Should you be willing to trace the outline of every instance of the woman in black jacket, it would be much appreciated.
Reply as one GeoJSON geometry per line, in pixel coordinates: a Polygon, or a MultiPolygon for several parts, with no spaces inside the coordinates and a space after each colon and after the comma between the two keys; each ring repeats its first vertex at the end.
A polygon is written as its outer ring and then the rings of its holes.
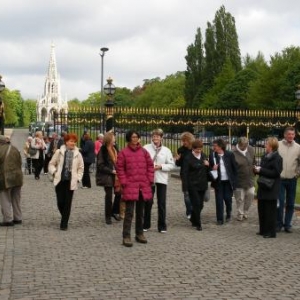
{"type": "Polygon", "coordinates": [[[213,141],[213,150],[210,154],[209,159],[210,166],[212,171],[216,172],[216,178],[213,178],[211,185],[215,190],[216,206],[217,225],[224,225],[224,202],[226,207],[226,222],[229,222],[231,220],[232,208],[232,201],[233,191],[236,187],[237,166],[234,154],[230,151],[226,150],[226,142],[222,139],[217,139],[213,141]]]}
{"type": "Polygon", "coordinates": [[[193,209],[190,221],[192,222],[192,226],[196,227],[196,229],[200,231],[202,230],[201,221],[201,212],[203,208],[204,194],[208,187],[208,181],[207,179],[209,163],[204,153],[202,153],[203,143],[199,140],[195,140],[192,144],[192,152],[188,153],[184,159],[182,174],[182,178],[183,190],[188,190],[189,194],[192,204],[193,209]]]}
{"type": "Polygon", "coordinates": [[[277,200],[279,196],[280,184],[280,175],[282,171],[282,158],[277,151],[278,147],[278,142],[277,138],[273,137],[269,137],[266,142],[265,148],[267,153],[262,157],[261,164],[258,168],[258,166],[254,167],[254,173],[259,175],[259,177],[264,177],[268,179],[273,179],[272,187],[269,188],[258,182],[258,189],[257,193],[258,203],[259,227],[259,232],[256,234],[261,235],[265,238],[276,238],[276,229],[277,207],[277,200]]]}
{"type": "Polygon", "coordinates": [[[117,150],[115,144],[115,135],[111,132],[104,134],[103,143],[97,156],[96,184],[98,186],[104,186],[105,194],[105,220],[108,225],[112,224],[111,217],[118,221],[122,220],[119,216],[120,205],[121,195],[120,185],[116,176],[116,172],[117,150]],[[114,191],[115,193],[114,203],[112,203],[113,193],[114,191]]]}

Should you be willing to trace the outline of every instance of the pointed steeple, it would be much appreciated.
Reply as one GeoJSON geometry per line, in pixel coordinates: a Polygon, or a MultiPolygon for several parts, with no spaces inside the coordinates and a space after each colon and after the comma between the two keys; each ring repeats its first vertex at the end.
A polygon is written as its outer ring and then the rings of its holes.
{"type": "Polygon", "coordinates": [[[56,62],[55,49],[55,45],[52,41],[51,48],[50,59],[48,69],[48,78],[51,80],[57,80],[57,67],[56,62]]]}
{"type": "Polygon", "coordinates": [[[46,76],[44,87],[44,92],[42,96],[43,97],[39,97],[37,105],[37,110],[38,114],[37,119],[41,121],[48,121],[52,120],[51,114],[55,111],[59,112],[62,111],[67,112],[68,108],[67,102],[61,97],[60,84],[60,76],[58,75],[57,68],[55,52],[55,46],[52,41],[51,48],[50,59],[46,76]]]}

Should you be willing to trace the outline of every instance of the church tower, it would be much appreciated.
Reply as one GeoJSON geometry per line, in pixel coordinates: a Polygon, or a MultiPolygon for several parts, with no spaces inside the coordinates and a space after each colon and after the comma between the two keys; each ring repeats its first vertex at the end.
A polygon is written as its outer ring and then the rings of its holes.
{"type": "Polygon", "coordinates": [[[61,95],[60,86],[60,78],[57,71],[57,67],[55,53],[55,46],[52,42],[51,47],[51,51],[49,64],[44,87],[44,92],[42,96],[38,97],[37,104],[37,121],[48,122],[53,121],[52,115],[55,111],[58,112],[67,113],[68,109],[67,101],[62,99],[61,95]]]}

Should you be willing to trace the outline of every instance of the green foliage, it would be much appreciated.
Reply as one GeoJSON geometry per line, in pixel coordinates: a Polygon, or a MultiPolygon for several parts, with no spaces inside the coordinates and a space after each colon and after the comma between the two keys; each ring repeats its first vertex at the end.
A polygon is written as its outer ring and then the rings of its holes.
{"type": "Polygon", "coordinates": [[[194,44],[189,45],[187,49],[187,54],[185,58],[187,63],[187,69],[185,72],[186,81],[185,86],[185,91],[186,107],[193,108],[197,107],[197,97],[199,83],[201,83],[203,74],[204,62],[203,45],[202,40],[201,29],[198,27],[197,31],[194,44]]]}
{"type": "Polygon", "coordinates": [[[220,90],[222,83],[216,83],[222,79],[223,74],[217,81],[216,79],[224,69],[224,65],[229,62],[233,71],[238,72],[242,69],[238,37],[235,25],[235,20],[230,13],[226,12],[224,6],[220,6],[222,7],[216,12],[213,24],[208,21],[205,35],[206,39],[204,43],[205,53],[204,56],[202,37],[200,28],[198,28],[195,38],[195,42],[187,48],[186,62],[187,62],[185,93],[186,101],[186,107],[190,108],[214,106],[218,99],[220,90]],[[215,87],[216,84],[219,86],[215,87]]]}
{"type": "Polygon", "coordinates": [[[133,96],[133,94],[131,90],[125,87],[121,88],[116,88],[116,91],[114,99],[115,105],[119,107],[130,107],[134,106],[135,100],[133,96]]]}
{"type": "MultiPolygon", "coordinates": [[[[221,96],[223,91],[230,82],[234,79],[235,73],[235,72],[229,59],[227,59],[220,74],[215,78],[213,87],[203,96],[203,101],[201,105],[201,108],[221,108],[222,102],[221,104],[219,99],[221,96]]],[[[226,103],[223,103],[224,106],[226,106],[226,103]]]]}
{"type": "Polygon", "coordinates": [[[36,100],[28,99],[23,102],[23,126],[28,127],[30,123],[35,121],[36,119],[36,100]]]}
{"type": "Polygon", "coordinates": [[[248,98],[249,107],[253,108],[270,109],[294,109],[296,105],[294,93],[295,93],[296,87],[300,82],[300,48],[292,46],[283,50],[281,53],[277,53],[271,57],[270,65],[265,68],[261,68],[260,76],[258,78],[250,87],[248,98]]]}
{"type": "Polygon", "coordinates": [[[135,105],[137,107],[154,107],[152,108],[161,107],[165,107],[182,108],[185,104],[183,92],[185,81],[185,77],[183,72],[177,72],[176,74],[167,76],[164,80],[156,80],[143,86],[143,92],[139,94],[136,98],[135,105]]]}

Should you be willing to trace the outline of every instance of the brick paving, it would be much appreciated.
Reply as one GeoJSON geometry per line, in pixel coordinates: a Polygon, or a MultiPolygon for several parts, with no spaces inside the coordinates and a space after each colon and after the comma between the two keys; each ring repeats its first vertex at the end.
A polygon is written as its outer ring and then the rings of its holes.
{"type": "MultiPolygon", "coordinates": [[[[203,212],[203,231],[199,232],[193,229],[184,215],[184,205],[180,187],[180,181],[176,178],[171,178],[168,189],[168,233],[159,234],[156,227],[157,213],[154,205],[152,229],[145,234],[148,240],[147,245],[135,243],[132,248],[122,247],[122,223],[114,221],[112,225],[106,225],[104,221],[104,191],[94,185],[94,174],[91,174],[93,181],[93,188],[86,190],[80,189],[75,192],[68,232],[59,231],[59,215],[56,205],[54,189],[46,176],[41,176],[41,181],[36,181],[31,175],[24,175],[24,184],[22,192],[23,225],[17,225],[13,228],[0,228],[0,300],[17,299],[29,300],[58,299],[230,299],[300,299],[299,274],[300,276],[300,224],[299,217],[295,216],[293,234],[280,233],[276,239],[265,239],[255,234],[258,230],[256,202],[252,205],[249,220],[242,222],[234,220],[223,226],[216,226],[215,221],[215,208],[213,199],[206,203],[203,212]]],[[[12,143],[21,150],[27,135],[27,130],[18,130],[12,133],[12,143]]]]}

